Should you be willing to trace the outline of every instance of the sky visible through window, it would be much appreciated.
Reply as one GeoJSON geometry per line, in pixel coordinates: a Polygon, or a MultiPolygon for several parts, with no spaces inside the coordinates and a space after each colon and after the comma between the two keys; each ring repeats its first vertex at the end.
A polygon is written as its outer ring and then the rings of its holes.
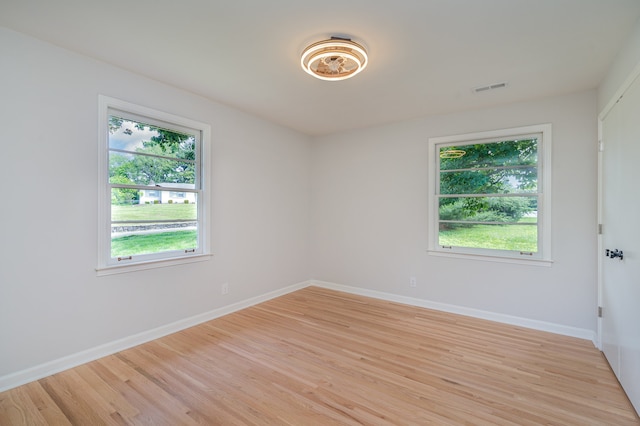
{"type": "Polygon", "coordinates": [[[121,127],[109,135],[109,142],[110,148],[119,149],[130,151],[136,151],[137,148],[143,148],[143,141],[150,141],[152,137],[160,135],[156,130],[151,130],[147,125],[142,129],[136,127],[136,123],[127,120],[123,120],[121,127]]]}

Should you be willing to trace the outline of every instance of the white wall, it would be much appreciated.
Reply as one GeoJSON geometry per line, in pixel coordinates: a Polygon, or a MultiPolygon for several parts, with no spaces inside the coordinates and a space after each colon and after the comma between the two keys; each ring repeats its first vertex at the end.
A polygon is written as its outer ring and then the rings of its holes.
{"type": "Polygon", "coordinates": [[[598,111],[601,112],[613,98],[626,80],[632,73],[637,66],[640,66],[640,19],[633,29],[629,37],[623,45],[617,55],[606,76],[598,88],[598,111]]]}
{"type": "Polygon", "coordinates": [[[597,135],[595,90],[573,95],[482,110],[426,118],[374,128],[318,138],[312,148],[311,254],[313,279],[425,300],[594,331],[596,327],[596,143],[597,135]],[[446,258],[427,255],[427,139],[431,137],[546,123],[553,124],[553,242],[553,267],[544,267],[446,258]],[[417,276],[417,288],[409,288],[409,276],[417,276]]]}
{"type": "Polygon", "coordinates": [[[279,289],[312,278],[335,283],[595,331],[596,281],[596,91],[489,109],[426,118],[314,139],[186,92],[58,48],[11,31],[0,29],[0,56],[4,67],[0,84],[0,120],[2,139],[0,175],[4,204],[0,212],[0,378],[72,354],[279,289]],[[215,257],[211,261],[119,275],[96,277],[97,199],[97,100],[99,93],[212,124],[213,133],[213,184],[212,240],[215,257]],[[553,123],[553,255],[555,263],[549,268],[427,256],[427,138],[549,122],[553,123]],[[220,285],[229,281],[231,294],[220,296],[220,285]],[[417,276],[418,287],[409,288],[408,276],[417,276]]]}
{"type": "Polygon", "coordinates": [[[0,219],[0,377],[141,332],[304,281],[308,278],[309,181],[310,143],[308,137],[197,96],[0,28],[0,59],[3,71],[0,80],[0,126],[1,142],[0,181],[2,196],[0,219]],[[97,244],[97,143],[98,93],[212,124],[213,150],[212,244],[215,257],[210,261],[98,278],[95,273],[97,244]],[[221,296],[220,288],[223,282],[230,282],[230,295],[221,296]]]}

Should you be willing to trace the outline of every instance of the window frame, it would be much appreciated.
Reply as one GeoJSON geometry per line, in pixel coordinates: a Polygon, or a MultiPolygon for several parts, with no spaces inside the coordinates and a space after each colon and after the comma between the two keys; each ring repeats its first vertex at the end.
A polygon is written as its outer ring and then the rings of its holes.
{"type": "Polygon", "coordinates": [[[428,163],[429,167],[428,190],[428,255],[501,262],[545,266],[550,266],[552,262],[551,243],[551,200],[552,178],[551,174],[552,128],[550,123],[527,126],[439,137],[428,138],[428,163]],[[444,247],[439,245],[439,175],[440,171],[439,150],[441,146],[497,142],[501,140],[516,139],[531,134],[540,134],[538,145],[538,214],[537,221],[538,251],[532,255],[514,251],[483,248],[455,247],[444,247]]]}
{"type": "Polygon", "coordinates": [[[210,235],[209,226],[211,193],[210,188],[210,174],[211,164],[210,153],[211,125],[107,96],[99,95],[98,100],[98,144],[98,244],[97,275],[107,275],[169,266],[208,260],[211,256],[210,249],[210,235]],[[196,172],[195,191],[197,195],[198,248],[194,251],[171,251],[131,257],[129,261],[111,257],[111,188],[109,180],[109,131],[108,120],[112,111],[125,113],[129,117],[153,125],[160,124],[171,129],[181,131],[185,128],[199,132],[200,140],[196,142],[196,172]]]}

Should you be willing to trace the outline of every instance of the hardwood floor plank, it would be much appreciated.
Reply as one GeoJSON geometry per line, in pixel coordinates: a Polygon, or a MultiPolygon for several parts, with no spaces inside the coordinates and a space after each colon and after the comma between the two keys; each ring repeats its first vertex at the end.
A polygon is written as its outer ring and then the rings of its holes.
{"type": "Polygon", "coordinates": [[[448,425],[640,425],[640,421],[600,352],[588,341],[318,288],[310,287],[0,394],[0,425],[46,424],[109,425],[374,425],[423,424],[448,425]]]}
{"type": "Polygon", "coordinates": [[[92,406],[92,400],[88,395],[91,390],[78,386],[70,379],[75,374],[74,370],[70,370],[45,378],[39,381],[43,388],[72,424],[103,424],[107,421],[104,417],[105,412],[95,409],[98,407],[92,406]]]}
{"type": "MultiPolygon", "coordinates": [[[[31,402],[35,407],[44,420],[43,423],[35,422],[27,422],[27,424],[49,424],[65,426],[71,424],[64,414],[43,388],[39,382],[32,382],[22,387],[27,393],[31,402]]],[[[3,424],[0,420],[0,424],[3,424]]]]}
{"type": "Polygon", "coordinates": [[[47,424],[47,418],[41,413],[40,408],[46,405],[42,398],[32,399],[27,388],[30,384],[11,390],[13,391],[0,393],[0,425],[43,425],[47,424]]]}

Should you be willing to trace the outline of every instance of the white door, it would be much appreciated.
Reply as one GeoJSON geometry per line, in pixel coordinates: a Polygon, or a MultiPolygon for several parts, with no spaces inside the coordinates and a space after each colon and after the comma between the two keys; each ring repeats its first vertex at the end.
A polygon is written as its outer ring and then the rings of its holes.
{"type": "Polygon", "coordinates": [[[640,412],[640,77],[626,91],[623,96],[604,118],[602,125],[602,138],[603,146],[601,175],[602,179],[601,209],[602,213],[602,273],[602,348],[608,361],[637,411],[640,412]]]}

